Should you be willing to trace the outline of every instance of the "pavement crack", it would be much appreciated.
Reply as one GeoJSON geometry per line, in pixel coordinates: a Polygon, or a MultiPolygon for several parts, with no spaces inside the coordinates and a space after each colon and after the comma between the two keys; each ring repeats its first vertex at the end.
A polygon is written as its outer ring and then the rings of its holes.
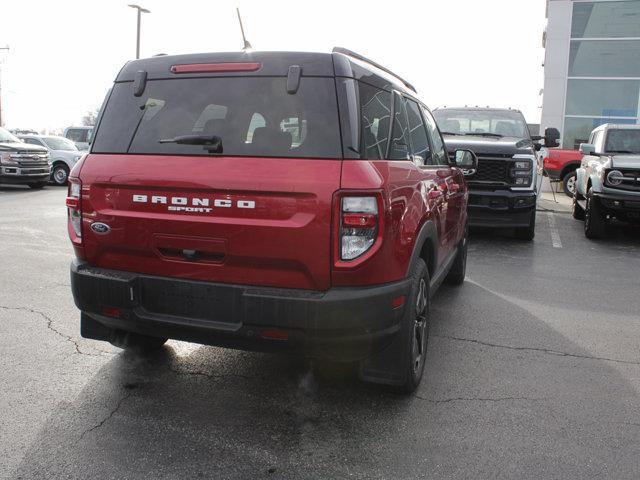
{"type": "Polygon", "coordinates": [[[481,341],[480,340],[444,335],[431,335],[435,337],[456,341],[472,343],[488,347],[505,349],[517,351],[529,351],[536,352],[563,357],[577,358],[611,362],[615,363],[631,365],[640,365],[640,362],[627,360],[616,359],[605,357],[585,355],[554,350],[553,349],[533,347],[522,347],[499,344],[481,341]]]}
{"type": "Polygon", "coordinates": [[[100,428],[116,414],[121,407],[124,401],[130,397],[132,393],[129,391],[119,399],[114,408],[109,412],[107,416],[103,418],[100,422],[86,430],[82,432],[78,440],[82,440],[86,434],[91,432],[100,428]]]}
{"type": "Polygon", "coordinates": [[[455,402],[492,402],[515,401],[542,401],[546,399],[542,398],[514,397],[454,397],[442,399],[432,399],[415,394],[414,397],[431,403],[438,404],[448,403],[455,402]]]}
{"type": "MultiPolygon", "coordinates": [[[[105,356],[102,354],[89,353],[81,350],[77,341],[70,336],[65,334],[58,330],[53,325],[53,319],[40,310],[24,307],[18,307],[4,306],[0,305],[0,309],[7,311],[22,311],[38,315],[46,321],[46,328],[53,332],[53,333],[74,345],[75,353],[77,354],[98,357],[105,356]]],[[[110,353],[100,350],[98,350],[106,354],[110,353]]]]}

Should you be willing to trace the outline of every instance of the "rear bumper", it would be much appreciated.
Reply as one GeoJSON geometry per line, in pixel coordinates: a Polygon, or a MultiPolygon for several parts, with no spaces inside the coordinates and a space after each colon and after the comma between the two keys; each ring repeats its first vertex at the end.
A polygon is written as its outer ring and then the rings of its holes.
{"type": "MultiPolygon", "coordinates": [[[[75,261],[71,264],[71,284],[75,303],[82,312],[108,329],[117,329],[151,335],[245,350],[272,351],[284,350],[304,354],[308,356],[341,360],[360,360],[387,347],[400,329],[404,306],[393,308],[392,303],[395,298],[408,294],[410,286],[409,280],[374,287],[352,288],[334,288],[324,292],[231,285],[153,276],[97,268],[75,261]],[[275,330],[288,339],[272,339],[267,332],[275,330]]],[[[83,336],[106,340],[99,332],[82,331],[83,336]]]]}
{"type": "Polygon", "coordinates": [[[528,191],[516,192],[506,190],[500,191],[469,190],[469,226],[502,228],[527,227],[531,220],[531,216],[536,207],[537,196],[535,192],[528,191]]]}

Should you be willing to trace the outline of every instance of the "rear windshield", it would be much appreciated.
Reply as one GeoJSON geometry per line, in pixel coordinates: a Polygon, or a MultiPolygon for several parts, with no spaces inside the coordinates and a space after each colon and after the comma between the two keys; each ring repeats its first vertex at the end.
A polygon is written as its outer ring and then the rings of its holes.
{"type": "Polygon", "coordinates": [[[132,81],[115,84],[94,139],[92,149],[93,153],[184,155],[210,155],[203,146],[159,142],[183,135],[216,135],[222,139],[222,154],[232,156],[249,156],[341,158],[341,146],[334,78],[302,77],[297,92],[289,95],[286,89],[286,77],[226,77],[222,78],[189,78],[154,80],[148,81],[142,97],[134,97],[132,81]]]}

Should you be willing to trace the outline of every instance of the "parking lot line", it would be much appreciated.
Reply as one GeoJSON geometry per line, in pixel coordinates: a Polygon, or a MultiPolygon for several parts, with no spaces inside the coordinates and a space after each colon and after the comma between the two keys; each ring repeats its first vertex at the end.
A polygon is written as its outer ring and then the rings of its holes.
{"type": "Polygon", "coordinates": [[[547,217],[549,225],[551,237],[552,244],[554,248],[562,248],[562,244],[555,220],[555,216],[553,212],[547,212],[547,217]]]}

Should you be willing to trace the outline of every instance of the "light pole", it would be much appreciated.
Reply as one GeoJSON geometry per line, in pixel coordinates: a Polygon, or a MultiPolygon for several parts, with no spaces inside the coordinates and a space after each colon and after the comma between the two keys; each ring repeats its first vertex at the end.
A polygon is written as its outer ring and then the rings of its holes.
{"type": "Polygon", "coordinates": [[[129,4],[128,6],[137,10],[137,31],[136,54],[136,59],[140,59],[140,38],[141,16],[142,13],[151,13],[149,10],[135,4],[129,4]]]}
{"type": "MultiPolygon", "coordinates": [[[[1,84],[0,86],[0,127],[4,126],[3,125],[2,112],[2,101],[1,88],[1,84]]],[[[5,47],[0,47],[0,50],[4,50],[8,52],[9,51],[9,47],[8,45],[5,47]]],[[[1,67],[0,69],[0,84],[1,82],[1,67]]],[[[0,67],[2,62],[0,59],[0,67]]]]}

